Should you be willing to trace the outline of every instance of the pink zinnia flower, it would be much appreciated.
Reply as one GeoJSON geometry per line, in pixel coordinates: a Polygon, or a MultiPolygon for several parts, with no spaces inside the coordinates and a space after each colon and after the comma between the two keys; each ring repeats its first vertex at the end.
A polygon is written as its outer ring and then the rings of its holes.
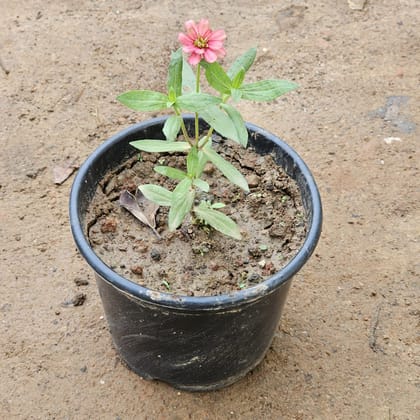
{"type": "Polygon", "coordinates": [[[209,27],[209,22],[205,19],[201,19],[197,25],[193,20],[188,20],[185,24],[187,34],[179,33],[178,38],[183,47],[184,52],[189,55],[188,62],[192,65],[196,65],[203,59],[209,63],[213,63],[219,58],[224,57],[226,53],[223,47],[223,42],[226,37],[224,30],[220,30],[212,31],[209,27]]]}

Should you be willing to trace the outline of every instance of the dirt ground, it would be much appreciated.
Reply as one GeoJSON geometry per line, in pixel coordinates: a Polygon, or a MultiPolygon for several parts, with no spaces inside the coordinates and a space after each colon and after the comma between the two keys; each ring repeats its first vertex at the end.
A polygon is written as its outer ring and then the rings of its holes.
{"type": "Polygon", "coordinates": [[[0,116],[1,161],[0,172],[0,276],[1,280],[0,389],[0,419],[40,419],[413,419],[420,418],[420,307],[419,303],[420,245],[419,135],[420,131],[420,2],[415,0],[368,0],[361,11],[351,9],[347,0],[301,0],[272,2],[256,0],[195,2],[167,0],[156,1],[0,0],[0,116]],[[320,189],[325,213],[323,233],[316,253],[294,281],[274,342],[262,364],[239,383],[218,392],[192,394],[178,391],[162,383],[144,381],[126,368],[114,351],[92,273],[77,252],[70,232],[67,207],[73,175],[61,185],[54,185],[53,170],[69,157],[79,164],[107,137],[132,123],[151,116],[126,110],[114,99],[119,93],[133,88],[164,89],[169,52],[177,48],[177,35],[186,19],[208,17],[215,29],[222,28],[228,33],[226,65],[251,46],[258,45],[258,59],[248,79],[276,77],[295,80],[302,88],[271,104],[242,103],[240,107],[246,119],[279,135],[296,149],[312,169],[320,189]]]}

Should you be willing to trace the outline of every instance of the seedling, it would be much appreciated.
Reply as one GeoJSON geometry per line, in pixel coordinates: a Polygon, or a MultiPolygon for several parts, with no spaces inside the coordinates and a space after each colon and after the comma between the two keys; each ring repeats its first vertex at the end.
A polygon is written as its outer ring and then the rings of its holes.
{"type": "Polygon", "coordinates": [[[238,143],[245,148],[248,143],[248,134],[243,118],[235,106],[240,100],[267,101],[272,100],[298,87],[294,82],[274,79],[245,83],[245,76],[256,58],[256,49],[252,48],[237,58],[226,72],[216,60],[225,56],[224,41],[226,37],[224,30],[211,30],[207,20],[203,19],[197,24],[190,20],[185,23],[186,33],[180,33],[178,38],[183,47],[172,53],[169,65],[166,93],[147,90],[133,90],[119,96],[118,100],[130,108],[139,111],[160,111],[169,110],[174,113],[166,120],[163,129],[164,140],[137,140],[129,143],[140,151],[159,153],[184,153],[186,161],[185,170],[163,165],[164,161],[153,169],[158,173],[178,182],[175,188],[171,191],[159,185],[149,184],[140,185],[139,189],[146,198],[159,205],[169,207],[168,220],[169,231],[174,231],[182,224],[186,216],[190,214],[219,231],[236,239],[241,239],[240,229],[235,222],[221,211],[222,203],[195,202],[197,191],[209,192],[210,186],[203,177],[203,171],[206,163],[210,162],[231,182],[247,193],[249,192],[248,183],[242,174],[213,148],[212,136],[215,131],[221,135],[238,143]],[[182,115],[185,110],[195,113],[195,129],[193,135],[188,134],[182,115]],[[217,93],[216,95],[202,92],[200,82],[203,71],[208,83],[217,93]],[[207,132],[199,132],[199,117],[207,122],[210,127],[207,132]],[[194,72],[191,66],[195,66],[194,72]]]}

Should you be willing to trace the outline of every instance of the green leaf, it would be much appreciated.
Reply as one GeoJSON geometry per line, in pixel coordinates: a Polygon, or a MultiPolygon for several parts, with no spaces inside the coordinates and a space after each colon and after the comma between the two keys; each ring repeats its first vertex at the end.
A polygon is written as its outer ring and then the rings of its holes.
{"type": "Polygon", "coordinates": [[[220,203],[220,202],[218,203],[213,203],[211,206],[211,208],[216,209],[224,208],[226,205],[224,203],[220,203]]]}
{"type": "Polygon", "coordinates": [[[168,216],[168,222],[169,230],[172,231],[176,230],[181,224],[186,216],[190,211],[192,207],[194,201],[195,191],[192,187],[192,179],[186,178],[180,182],[172,193],[171,205],[168,216]]]}
{"type": "MultiPolygon", "coordinates": [[[[243,129],[240,124],[238,116],[232,112],[230,113],[225,112],[218,106],[212,106],[200,111],[200,116],[211,126],[220,134],[225,137],[233,140],[241,144],[246,144],[248,136],[245,140],[245,138],[243,129]]],[[[232,106],[228,109],[231,110],[232,106]]],[[[220,106],[227,105],[225,104],[220,106]]]]}
{"type": "Polygon", "coordinates": [[[209,84],[220,93],[229,95],[232,86],[232,82],[219,63],[216,62],[212,63],[203,62],[202,65],[205,68],[206,72],[205,71],[206,78],[209,84]]]}
{"type": "Polygon", "coordinates": [[[233,80],[240,70],[243,69],[245,73],[247,72],[255,60],[257,49],[254,47],[247,51],[241,56],[236,59],[227,72],[227,75],[233,80]]]}
{"type": "Polygon", "coordinates": [[[167,104],[168,108],[171,107],[172,107],[176,100],[177,95],[176,94],[173,88],[172,87],[169,89],[168,96],[168,100],[167,104]]]}
{"type": "Polygon", "coordinates": [[[136,141],[130,142],[130,145],[140,150],[147,152],[185,152],[189,150],[191,146],[186,142],[170,142],[163,140],[138,140],[136,141]]]}
{"type": "Polygon", "coordinates": [[[208,183],[205,181],[201,179],[198,178],[193,180],[193,185],[194,185],[203,191],[207,193],[208,192],[209,192],[210,187],[208,183]]]}
{"type": "Polygon", "coordinates": [[[192,147],[187,156],[187,171],[189,176],[194,178],[198,176],[198,168],[199,164],[198,151],[197,147],[192,147]]]}
{"type": "Polygon", "coordinates": [[[223,213],[211,208],[205,203],[201,201],[200,206],[194,207],[194,211],[199,219],[203,220],[215,229],[222,233],[232,237],[239,240],[241,239],[241,234],[239,228],[235,222],[230,218],[223,213]]]}
{"type": "Polygon", "coordinates": [[[145,197],[149,200],[154,202],[159,205],[164,206],[170,206],[172,202],[172,192],[160,186],[151,184],[146,184],[138,187],[145,197]]]}
{"type": "Polygon", "coordinates": [[[233,88],[232,87],[231,94],[232,98],[235,103],[239,102],[242,97],[242,93],[239,89],[233,88]]]}
{"type": "Polygon", "coordinates": [[[220,106],[223,108],[231,120],[233,124],[235,131],[235,138],[232,137],[233,140],[237,139],[242,146],[246,148],[248,141],[248,132],[242,117],[240,113],[237,109],[232,106],[228,104],[221,104],[220,106]]]}
{"type": "Polygon", "coordinates": [[[203,152],[208,158],[223,174],[226,178],[234,184],[238,186],[245,191],[249,193],[248,183],[244,177],[231,163],[227,161],[210,147],[206,145],[204,149],[203,147],[203,152]]]}
{"type": "Polygon", "coordinates": [[[168,142],[169,141],[175,141],[181,127],[181,117],[176,115],[171,115],[165,122],[163,129],[163,132],[168,142]]]}
{"type": "Polygon", "coordinates": [[[240,88],[243,82],[245,75],[245,70],[242,68],[235,76],[232,81],[232,86],[235,90],[236,89],[240,88]]]}
{"type": "Polygon", "coordinates": [[[141,111],[152,111],[163,110],[168,108],[167,104],[169,100],[168,96],[158,92],[146,90],[135,90],[124,93],[117,97],[117,100],[128,107],[134,110],[141,111]]]}
{"type": "Polygon", "coordinates": [[[190,93],[178,97],[176,103],[181,109],[190,111],[197,112],[210,106],[219,104],[221,102],[221,98],[209,94],[201,93],[190,93]]]}
{"type": "Polygon", "coordinates": [[[182,48],[180,48],[171,54],[171,59],[169,65],[167,87],[168,85],[168,93],[172,88],[176,96],[181,96],[182,92],[182,83],[183,61],[182,48]]]}
{"type": "Polygon", "coordinates": [[[298,86],[297,84],[284,80],[264,80],[253,83],[246,84],[241,86],[240,90],[242,94],[242,99],[245,99],[257,101],[269,101],[274,99],[288,92],[297,88],[298,86]]]}
{"type": "Polygon", "coordinates": [[[198,147],[200,148],[206,143],[208,143],[206,142],[211,140],[209,139],[208,139],[207,135],[203,135],[205,136],[202,136],[198,143],[198,147]]]}
{"type": "Polygon", "coordinates": [[[196,76],[194,72],[188,62],[185,58],[183,58],[182,79],[182,91],[184,94],[192,92],[195,92],[196,86],[196,76]]]}
{"type": "Polygon", "coordinates": [[[183,171],[176,168],[174,168],[166,166],[158,166],[154,167],[155,172],[168,177],[172,179],[178,180],[182,180],[186,178],[187,178],[188,174],[183,171]]]}
{"type": "Polygon", "coordinates": [[[200,177],[208,160],[207,156],[204,154],[202,150],[199,150],[198,153],[198,158],[197,173],[197,177],[200,177]]]}

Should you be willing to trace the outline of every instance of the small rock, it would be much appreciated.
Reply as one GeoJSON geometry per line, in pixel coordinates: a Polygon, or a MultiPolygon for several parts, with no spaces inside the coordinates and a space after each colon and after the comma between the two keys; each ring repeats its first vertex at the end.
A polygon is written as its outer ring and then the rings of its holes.
{"type": "Polygon", "coordinates": [[[383,139],[386,144],[392,144],[394,142],[400,142],[402,141],[401,138],[397,137],[387,137],[383,139]]]}
{"type": "Polygon", "coordinates": [[[214,271],[218,271],[220,268],[220,266],[216,263],[210,263],[209,266],[210,270],[214,271]]]}
{"type": "Polygon", "coordinates": [[[150,255],[152,259],[152,260],[156,261],[160,261],[161,257],[161,255],[159,251],[155,249],[152,249],[150,253],[150,255]]]}
{"type": "Polygon", "coordinates": [[[254,174],[249,174],[251,175],[246,176],[246,179],[250,188],[254,188],[258,186],[260,182],[260,179],[258,175],[254,174]]]}
{"type": "Polygon", "coordinates": [[[112,233],[116,232],[117,228],[117,223],[116,219],[109,217],[110,218],[106,218],[102,224],[100,229],[102,233],[112,233]]]}
{"type": "Polygon", "coordinates": [[[246,156],[240,158],[240,165],[243,167],[250,168],[248,169],[253,169],[256,167],[257,163],[257,157],[252,155],[250,156],[246,155],[246,156]]]}
{"type": "Polygon", "coordinates": [[[205,244],[199,244],[201,245],[193,246],[192,245],[192,250],[194,254],[199,255],[203,255],[209,252],[210,251],[209,247],[205,244]]]}
{"type": "Polygon", "coordinates": [[[141,242],[140,242],[136,244],[135,244],[133,248],[134,250],[139,252],[142,253],[146,253],[148,250],[148,246],[145,244],[141,242]]]}
{"type": "Polygon", "coordinates": [[[142,276],[143,274],[143,267],[139,265],[135,265],[130,268],[130,269],[134,274],[142,276]]]}
{"type": "Polygon", "coordinates": [[[72,302],[74,306],[79,306],[83,305],[87,297],[85,293],[78,293],[73,297],[72,302]]]}
{"type": "Polygon", "coordinates": [[[264,268],[266,264],[266,261],[264,260],[260,260],[262,261],[258,262],[258,265],[262,268],[264,268]]]}
{"type": "Polygon", "coordinates": [[[78,306],[82,306],[86,300],[87,297],[85,293],[77,293],[73,298],[64,302],[63,302],[62,306],[74,306],[74,307],[78,306]]]}
{"type": "Polygon", "coordinates": [[[248,250],[248,254],[255,258],[258,258],[262,255],[262,251],[258,248],[260,247],[249,247],[248,250]]]}
{"type": "Polygon", "coordinates": [[[355,10],[363,10],[364,6],[365,6],[366,0],[348,0],[348,4],[350,8],[350,9],[355,10]]]}
{"type": "Polygon", "coordinates": [[[91,240],[93,244],[98,245],[102,245],[103,243],[103,242],[102,238],[98,237],[91,237],[90,240],[91,240]]]}
{"type": "Polygon", "coordinates": [[[265,266],[263,271],[263,275],[271,275],[275,273],[276,271],[276,270],[273,263],[270,260],[265,266]]]}
{"type": "Polygon", "coordinates": [[[206,165],[204,167],[203,171],[205,174],[210,175],[214,173],[215,169],[214,165],[210,163],[206,163],[206,165]]]}
{"type": "Polygon", "coordinates": [[[248,281],[251,283],[259,283],[262,279],[261,275],[260,275],[257,273],[253,273],[248,276],[248,281]]]}
{"type": "Polygon", "coordinates": [[[279,238],[283,236],[284,234],[284,230],[279,226],[273,225],[269,230],[269,236],[273,238],[279,238]]]}

